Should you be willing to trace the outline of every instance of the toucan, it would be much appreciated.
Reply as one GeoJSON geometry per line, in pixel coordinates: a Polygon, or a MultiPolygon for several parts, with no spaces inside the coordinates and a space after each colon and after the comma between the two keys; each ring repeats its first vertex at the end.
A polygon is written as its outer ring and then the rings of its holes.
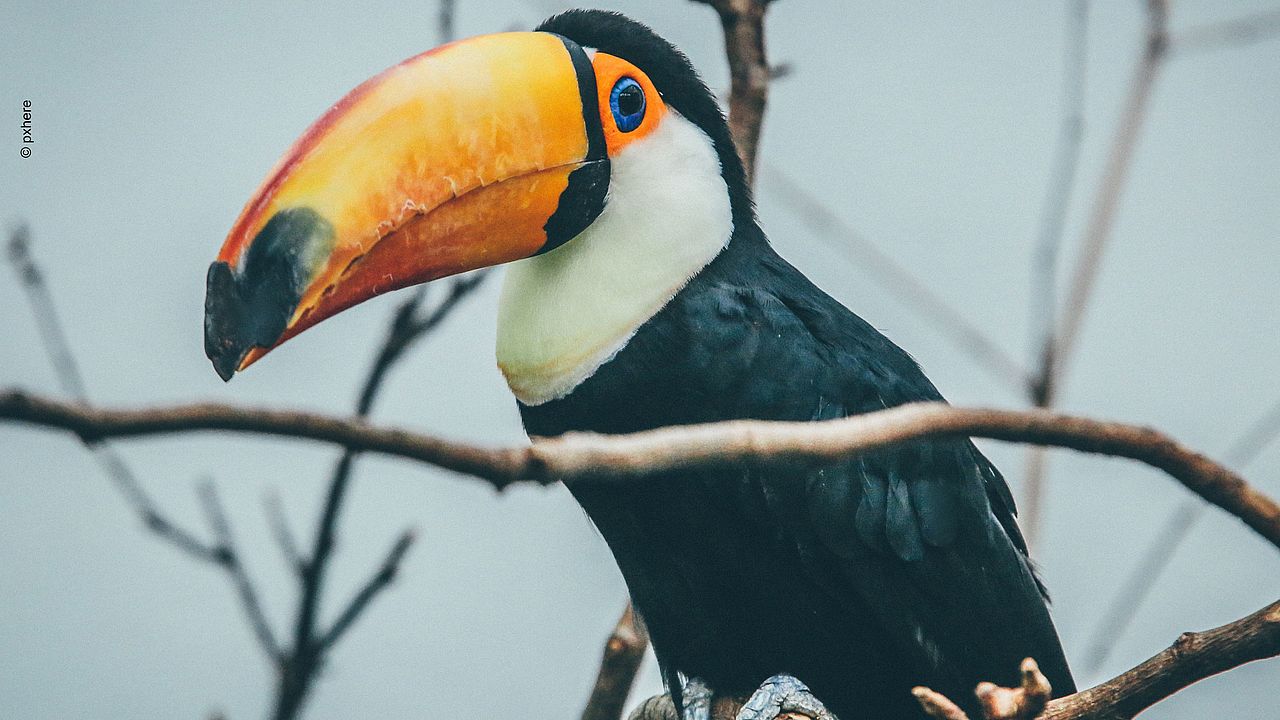
{"type": "MultiPolygon", "coordinates": [[[[244,208],[207,274],[206,353],[224,380],[309,326],[383,292],[508,262],[498,310],[496,355],[530,436],[556,436],[573,430],[612,434],[733,419],[821,421],[942,397],[907,352],[821,290],[773,250],[756,218],[752,194],[721,109],[684,54],[644,25],[616,13],[578,10],[556,15],[531,32],[506,32],[454,42],[411,58],[364,82],[330,108],[288,150],[244,208]]],[[[678,707],[711,693],[752,698],[740,717],[765,718],[818,701],[843,720],[921,718],[911,687],[923,684],[948,695],[977,718],[972,689],[981,680],[1016,686],[1020,660],[1033,656],[1059,696],[1075,689],[1004,478],[968,438],[925,440],[850,458],[819,469],[677,470],[630,483],[573,483],[570,489],[612,550],[678,707]]]]}

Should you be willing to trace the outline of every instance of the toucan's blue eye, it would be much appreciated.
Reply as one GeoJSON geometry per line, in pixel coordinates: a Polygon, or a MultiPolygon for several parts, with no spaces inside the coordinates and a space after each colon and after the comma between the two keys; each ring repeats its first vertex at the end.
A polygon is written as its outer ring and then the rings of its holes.
{"type": "Polygon", "coordinates": [[[646,107],[646,101],[644,91],[637,81],[629,77],[623,77],[616,82],[610,93],[610,107],[618,130],[625,133],[630,132],[639,127],[644,118],[646,107]]]}

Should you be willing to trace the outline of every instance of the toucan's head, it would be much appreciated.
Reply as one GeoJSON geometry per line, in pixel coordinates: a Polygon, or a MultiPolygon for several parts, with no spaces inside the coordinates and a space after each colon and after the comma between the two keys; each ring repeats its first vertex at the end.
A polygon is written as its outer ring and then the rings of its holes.
{"type": "MultiPolygon", "coordinates": [[[[573,11],[549,19],[535,31],[489,35],[447,44],[401,63],[366,81],[329,109],[289,149],[244,208],[207,275],[205,351],[224,380],[297,333],[353,305],[391,290],[471,270],[536,256],[550,258],[576,244],[617,242],[590,237],[592,227],[607,224],[610,238],[651,221],[636,217],[645,204],[657,220],[707,226],[717,248],[653,247],[652,265],[676,264],[675,277],[653,276],[651,294],[668,297],[724,245],[735,223],[752,222],[752,209],[740,165],[719,107],[683,54],[644,26],[611,12],[573,11]]],[[[528,282],[563,283],[585,270],[568,270],[528,282]]],[[[608,259],[570,258],[559,265],[599,266],[608,259]]],[[[636,269],[623,267],[595,275],[634,278],[636,269]]],[[[635,246],[616,254],[618,263],[637,263],[635,246]]],[[[635,295],[634,288],[612,288],[612,294],[635,295]]]]}

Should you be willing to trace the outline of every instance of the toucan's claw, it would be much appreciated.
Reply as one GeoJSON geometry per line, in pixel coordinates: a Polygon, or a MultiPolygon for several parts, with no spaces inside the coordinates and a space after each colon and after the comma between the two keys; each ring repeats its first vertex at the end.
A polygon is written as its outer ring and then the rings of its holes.
{"type": "Polygon", "coordinates": [[[813,695],[805,684],[793,676],[783,674],[770,677],[752,695],[739,711],[736,720],[774,720],[789,713],[798,713],[815,720],[837,720],[835,716],[813,695]]]}
{"type": "Polygon", "coordinates": [[[711,720],[714,695],[711,689],[698,678],[691,678],[684,686],[680,694],[682,703],[681,714],[681,720],[711,720]]]}

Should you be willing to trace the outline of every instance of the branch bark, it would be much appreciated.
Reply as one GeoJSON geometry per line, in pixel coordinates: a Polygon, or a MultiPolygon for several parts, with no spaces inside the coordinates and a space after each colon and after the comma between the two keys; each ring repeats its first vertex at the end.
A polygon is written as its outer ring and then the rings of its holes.
{"type": "Polygon", "coordinates": [[[763,23],[769,0],[693,0],[699,3],[711,6],[719,15],[725,38],[725,48],[730,71],[731,85],[728,114],[730,130],[743,163],[748,181],[753,179],[760,136],[767,103],[769,83],[773,75],[766,59],[763,23]]]}
{"type": "Polygon", "coordinates": [[[1025,411],[954,407],[941,403],[915,403],[868,414],[821,422],[738,421],[664,428],[626,435],[607,436],[579,433],[538,441],[527,447],[483,448],[397,428],[378,427],[362,421],[299,411],[252,409],[212,403],[133,410],[105,410],[7,390],[0,393],[0,419],[69,430],[89,444],[110,437],[130,437],[214,430],[311,439],[339,444],[353,449],[403,457],[484,479],[499,490],[517,482],[619,481],[676,469],[778,465],[817,467],[856,454],[925,438],[965,436],[1058,447],[1137,460],[1165,472],[1204,499],[1232,514],[1280,548],[1280,505],[1248,484],[1240,475],[1151,428],[1035,410],[1025,411]]]}
{"type": "Polygon", "coordinates": [[[600,666],[592,692],[581,718],[585,720],[620,720],[626,702],[648,645],[647,634],[632,606],[628,603],[605,645],[600,666]]]}
{"type": "MultiPolygon", "coordinates": [[[[988,683],[979,684],[977,692],[984,700],[984,720],[1128,720],[1175,693],[1203,679],[1250,662],[1280,655],[1280,600],[1246,617],[1208,631],[1182,634],[1172,645],[1136,667],[1092,688],[1043,704],[1047,685],[1036,686],[1044,678],[1025,672],[1031,660],[1024,661],[1024,683],[1021,689],[996,688],[988,683]],[[1002,698],[1013,702],[987,702],[984,698],[1002,698]],[[1024,701],[1028,698],[1035,700],[1029,707],[1024,701]]],[[[926,688],[916,688],[914,692],[927,713],[940,720],[968,720],[967,716],[947,698],[926,688]]]]}

